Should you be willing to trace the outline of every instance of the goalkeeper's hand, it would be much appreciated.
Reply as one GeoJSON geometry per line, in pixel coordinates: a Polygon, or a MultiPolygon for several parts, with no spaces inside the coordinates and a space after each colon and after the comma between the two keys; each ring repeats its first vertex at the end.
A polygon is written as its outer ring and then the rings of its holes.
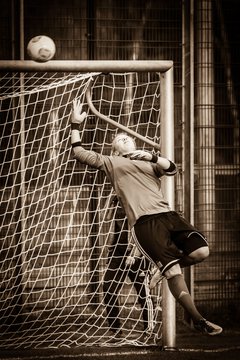
{"type": "Polygon", "coordinates": [[[71,123],[81,124],[84,120],[87,114],[85,113],[87,112],[82,112],[82,105],[80,101],[75,99],[74,101],[73,99],[72,108],[71,119],[71,123]]]}
{"type": "Polygon", "coordinates": [[[136,150],[129,154],[130,159],[135,160],[140,160],[151,161],[153,156],[152,155],[151,153],[143,150],[136,150]]]}

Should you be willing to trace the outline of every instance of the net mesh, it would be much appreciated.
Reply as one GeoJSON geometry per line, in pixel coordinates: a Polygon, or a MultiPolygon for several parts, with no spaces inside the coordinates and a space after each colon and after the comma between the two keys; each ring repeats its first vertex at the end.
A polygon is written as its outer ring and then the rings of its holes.
{"type": "MultiPolygon", "coordinates": [[[[118,132],[117,128],[90,113],[85,96],[88,85],[92,82],[92,102],[98,111],[155,142],[160,144],[160,82],[159,73],[86,73],[82,74],[50,73],[15,73],[3,74],[0,81],[1,93],[0,105],[1,149],[1,210],[0,277],[1,281],[0,310],[1,324],[0,347],[5,349],[12,348],[32,348],[70,346],[112,346],[122,344],[150,345],[157,344],[161,338],[162,311],[161,306],[161,285],[149,293],[148,287],[149,277],[152,270],[151,265],[139,257],[137,267],[133,268],[124,262],[133,246],[130,232],[125,226],[124,214],[117,218],[122,227],[116,228],[116,216],[120,205],[110,202],[113,195],[109,182],[102,173],[76,162],[73,158],[70,142],[70,119],[72,100],[78,98],[83,104],[88,116],[81,134],[84,148],[110,155],[112,138],[118,132]],[[124,235],[128,245],[122,248],[121,254],[114,250],[118,245],[111,244],[116,235],[124,235]],[[109,330],[109,322],[118,318],[122,333],[115,336],[109,330]],[[115,256],[121,269],[121,276],[113,268],[109,279],[109,269],[115,256]],[[118,312],[107,316],[108,304],[118,312]],[[120,286],[111,287],[114,282],[120,286]]],[[[151,151],[150,147],[137,139],[137,146],[151,151]]]]}

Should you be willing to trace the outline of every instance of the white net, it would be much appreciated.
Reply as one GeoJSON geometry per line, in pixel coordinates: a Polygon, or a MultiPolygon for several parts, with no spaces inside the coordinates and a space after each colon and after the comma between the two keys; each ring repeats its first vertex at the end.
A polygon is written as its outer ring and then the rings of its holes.
{"type": "MultiPolygon", "coordinates": [[[[111,186],[103,174],[75,161],[71,150],[69,118],[73,99],[77,98],[81,100],[88,115],[82,134],[83,147],[110,155],[112,137],[117,133],[117,128],[92,115],[86,103],[86,90],[93,79],[92,100],[97,110],[156,143],[160,144],[160,79],[158,73],[93,73],[77,74],[55,73],[10,73],[2,76],[0,81],[1,91],[1,207],[0,280],[1,284],[0,307],[0,348],[39,348],[69,346],[118,346],[123,344],[148,345],[158,344],[161,338],[161,285],[149,293],[148,285],[151,266],[139,257],[134,266],[126,265],[125,260],[132,247],[130,234],[126,228],[116,227],[115,215],[119,205],[109,200],[112,195],[111,186]],[[112,242],[117,234],[125,237],[119,251],[112,242]],[[110,331],[110,326],[122,332],[115,334],[110,331]],[[109,218],[109,209],[113,211],[109,218]]],[[[152,151],[151,147],[137,140],[138,147],[152,151]]],[[[123,223],[124,215],[118,216],[118,225],[123,223]]]]}

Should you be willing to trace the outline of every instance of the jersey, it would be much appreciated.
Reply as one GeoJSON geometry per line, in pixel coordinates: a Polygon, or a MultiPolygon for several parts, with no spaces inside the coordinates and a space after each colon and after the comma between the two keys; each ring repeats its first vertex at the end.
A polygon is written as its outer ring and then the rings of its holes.
{"type": "Polygon", "coordinates": [[[174,175],[176,172],[176,167],[172,172],[165,171],[157,164],[142,160],[132,160],[128,158],[117,156],[112,156],[102,155],[95,152],[86,150],[80,146],[75,149],[75,158],[82,163],[98,169],[104,171],[110,181],[123,208],[128,219],[129,226],[133,227],[137,220],[142,216],[171,211],[170,207],[163,195],[161,188],[161,177],[164,175],[174,175]]]}

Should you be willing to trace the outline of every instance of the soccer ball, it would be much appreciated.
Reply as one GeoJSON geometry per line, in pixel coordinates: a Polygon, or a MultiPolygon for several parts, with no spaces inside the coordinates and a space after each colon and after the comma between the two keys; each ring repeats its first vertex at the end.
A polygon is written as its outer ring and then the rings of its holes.
{"type": "Polygon", "coordinates": [[[49,37],[44,35],[40,35],[35,37],[30,40],[27,46],[27,52],[31,59],[38,62],[45,62],[50,60],[54,57],[56,49],[56,47],[54,41],[49,37]]]}

